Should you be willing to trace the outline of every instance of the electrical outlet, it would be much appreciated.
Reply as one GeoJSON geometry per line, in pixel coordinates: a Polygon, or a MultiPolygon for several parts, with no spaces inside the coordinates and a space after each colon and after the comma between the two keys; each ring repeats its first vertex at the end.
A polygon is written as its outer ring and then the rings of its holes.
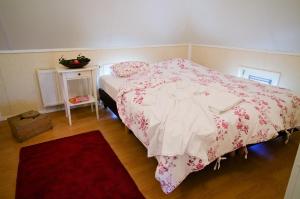
{"type": "Polygon", "coordinates": [[[3,121],[4,119],[4,118],[0,112],[0,121],[3,121]]]}

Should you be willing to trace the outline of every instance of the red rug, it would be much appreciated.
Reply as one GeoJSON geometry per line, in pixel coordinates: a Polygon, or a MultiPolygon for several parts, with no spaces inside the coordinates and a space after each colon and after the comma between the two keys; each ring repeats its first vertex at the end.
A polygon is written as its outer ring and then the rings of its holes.
{"type": "Polygon", "coordinates": [[[18,171],[16,191],[16,199],[44,199],[56,198],[54,199],[78,198],[82,199],[109,198],[131,199],[138,198],[144,198],[132,179],[99,131],[95,131],[43,143],[22,148],[20,152],[20,159],[18,171]]]}

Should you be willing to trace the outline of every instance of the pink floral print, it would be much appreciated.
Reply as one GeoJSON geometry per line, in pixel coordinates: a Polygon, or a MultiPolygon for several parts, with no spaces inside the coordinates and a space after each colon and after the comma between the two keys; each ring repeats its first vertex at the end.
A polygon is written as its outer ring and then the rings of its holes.
{"type": "MultiPolygon", "coordinates": [[[[169,193],[177,187],[189,173],[200,170],[221,156],[234,150],[250,144],[266,141],[277,136],[278,131],[295,127],[300,125],[300,98],[288,90],[242,79],[229,75],[225,75],[219,72],[199,65],[185,59],[172,59],[150,65],[147,71],[131,75],[126,79],[130,84],[121,89],[117,98],[118,111],[123,121],[134,133],[145,146],[149,146],[149,141],[151,137],[151,126],[153,125],[152,114],[142,105],[146,99],[146,95],[149,89],[153,89],[161,85],[170,84],[182,81],[188,81],[204,86],[218,86],[224,91],[242,98],[243,102],[223,114],[213,114],[212,118],[216,127],[216,131],[214,135],[214,142],[209,144],[203,156],[201,157],[195,157],[188,154],[173,156],[156,156],[158,163],[155,175],[165,193],[169,193]]],[[[208,96],[210,92],[202,92],[202,96],[208,96]]]]}
{"type": "Polygon", "coordinates": [[[116,64],[112,65],[112,69],[114,73],[120,77],[130,77],[130,76],[139,72],[146,71],[148,68],[148,64],[144,62],[134,61],[129,61],[127,62],[123,62],[116,64]]]}

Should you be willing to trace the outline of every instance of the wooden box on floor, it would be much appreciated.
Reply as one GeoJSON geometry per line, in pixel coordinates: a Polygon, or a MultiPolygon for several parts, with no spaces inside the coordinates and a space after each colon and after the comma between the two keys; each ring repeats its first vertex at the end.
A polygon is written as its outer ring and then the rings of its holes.
{"type": "Polygon", "coordinates": [[[13,135],[19,143],[41,133],[53,128],[50,118],[45,114],[39,114],[38,112],[34,112],[37,113],[35,117],[31,117],[25,118],[23,117],[24,113],[10,118],[8,118],[8,122],[11,129],[13,135]]]}

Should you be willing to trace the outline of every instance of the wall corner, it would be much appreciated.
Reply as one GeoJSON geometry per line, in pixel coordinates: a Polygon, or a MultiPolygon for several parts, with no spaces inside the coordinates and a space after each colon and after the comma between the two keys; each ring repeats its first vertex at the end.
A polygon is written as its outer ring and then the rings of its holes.
{"type": "Polygon", "coordinates": [[[187,56],[189,60],[192,60],[192,44],[190,43],[188,43],[188,56],[187,56]]]}

